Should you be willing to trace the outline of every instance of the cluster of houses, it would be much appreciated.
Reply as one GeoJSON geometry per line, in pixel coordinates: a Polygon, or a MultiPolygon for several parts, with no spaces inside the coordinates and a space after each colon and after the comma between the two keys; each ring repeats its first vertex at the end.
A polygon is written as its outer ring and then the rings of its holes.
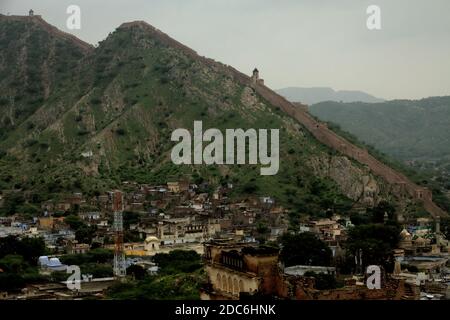
{"type": "MultiPolygon", "coordinates": [[[[227,246],[235,247],[230,243],[239,243],[239,247],[253,246],[261,240],[268,241],[276,241],[280,235],[288,231],[289,222],[287,209],[280,206],[272,197],[237,197],[231,184],[221,186],[213,190],[206,184],[198,185],[183,180],[170,181],[163,185],[144,185],[132,182],[125,182],[122,187],[124,198],[123,204],[124,210],[123,214],[125,229],[124,251],[129,259],[137,259],[143,263],[147,263],[146,257],[150,257],[158,253],[167,253],[174,249],[195,250],[200,254],[207,255],[205,244],[218,239],[227,239],[227,246]]],[[[94,242],[100,247],[114,249],[114,231],[113,224],[114,192],[110,192],[89,197],[79,193],[72,194],[61,201],[47,201],[42,204],[42,214],[31,218],[18,214],[7,217],[0,217],[0,238],[10,235],[21,236],[42,237],[52,253],[52,257],[43,257],[41,263],[49,270],[62,268],[55,257],[64,254],[78,254],[90,251],[94,242]],[[66,219],[76,214],[80,220],[95,231],[90,243],[79,242],[75,230],[71,229],[66,219]]],[[[393,277],[414,286],[421,287],[428,297],[449,296],[450,273],[448,268],[449,242],[441,235],[439,221],[419,217],[416,222],[405,226],[400,235],[400,241],[394,255],[396,260],[393,277]]],[[[347,230],[353,226],[348,216],[334,214],[330,218],[318,219],[305,219],[300,222],[298,232],[312,232],[327,244],[336,258],[344,254],[343,245],[347,238],[347,230]]],[[[256,279],[246,279],[253,291],[258,290],[256,279]]],[[[217,288],[224,287],[223,279],[214,279],[217,288]]],[[[289,272],[298,273],[301,268],[285,272],[286,276],[292,276],[289,272]]],[[[236,289],[234,285],[230,296],[239,291],[239,280],[236,289]]],[[[308,266],[308,270],[312,268],[319,270],[322,266],[308,266]]]]}
{"type": "MultiPolygon", "coordinates": [[[[206,240],[218,237],[225,237],[247,242],[254,242],[256,237],[262,237],[266,240],[275,240],[281,234],[287,230],[288,224],[287,210],[276,204],[272,197],[250,197],[242,199],[233,199],[230,195],[234,187],[230,184],[219,187],[212,191],[208,190],[209,186],[205,184],[198,185],[182,181],[175,181],[162,185],[142,185],[131,182],[125,182],[122,187],[124,191],[124,210],[123,215],[126,226],[125,232],[135,235],[130,243],[125,236],[125,254],[136,256],[154,255],[159,252],[166,252],[176,248],[192,249],[201,253],[203,249],[202,243],[206,240]],[[256,222],[264,220],[264,228],[256,222]],[[127,219],[131,215],[139,219],[127,219]]],[[[47,201],[42,204],[42,214],[32,218],[27,218],[19,213],[8,217],[0,218],[0,238],[10,235],[40,237],[45,240],[47,247],[57,253],[83,253],[89,250],[91,243],[79,243],[74,232],[66,221],[67,216],[76,214],[87,226],[95,227],[95,234],[92,241],[107,248],[114,248],[113,212],[113,192],[87,197],[80,193],[75,193],[60,201],[47,201]]]]}

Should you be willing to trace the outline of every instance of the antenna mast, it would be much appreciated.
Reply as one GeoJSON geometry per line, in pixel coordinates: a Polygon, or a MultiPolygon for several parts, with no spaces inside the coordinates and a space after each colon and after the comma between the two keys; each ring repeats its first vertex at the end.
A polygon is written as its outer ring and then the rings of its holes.
{"type": "Polygon", "coordinates": [[[126,268],[124,248],[123,239],[123,194],[120,190],[113,191],[113,205],[114,223],[115,243],[114,264],[113,268],[115,278],[122,278],[126,276],[126,268]]]}

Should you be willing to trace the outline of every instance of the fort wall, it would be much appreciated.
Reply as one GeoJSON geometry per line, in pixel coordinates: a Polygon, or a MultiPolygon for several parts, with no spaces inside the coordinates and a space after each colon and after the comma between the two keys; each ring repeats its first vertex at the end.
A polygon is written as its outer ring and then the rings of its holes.
{"type": "Polygon", "coordinates": [[[432,195],[431,191],[414,183],[403,174],[393,169],[369,154],[367,150],[354,145],[331,130],[325,124],[318,121],[305,111],[307,108],[300,108],[291,103],[264,85],[258,84],[252,86],[258,94],[259,94],[271,104],[280,108],[285,112],[297,120],[318,140],[329,147],[365,165],[376,175],[381,177],[390,184],[399,186],[398,190],[405,190],[410,197],[423,202],[424,207],[433,217],[442,216],[447,216],[447,213],[435,204],[432,199],[432,195]]]}

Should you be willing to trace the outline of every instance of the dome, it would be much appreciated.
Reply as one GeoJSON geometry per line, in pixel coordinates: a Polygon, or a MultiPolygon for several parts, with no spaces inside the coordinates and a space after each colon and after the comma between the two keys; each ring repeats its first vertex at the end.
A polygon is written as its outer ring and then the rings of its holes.
{"type": "Polygon", "coordinates": [[[157,237],[153,236],[148,236],[145,240],[145,242],[159,242],[159,239],[157,237]]]}
{"type": "Polygon", "coordinates": [[[62,265],[59,259],[57,258],[50,258],[48,265],[50,267],[57,267],[62,265]]]}
{"type": "Polygon", "coordinates": [[[422,245],[426,244],[426,240],[424,238],[420,237],[418,237],[415,241],[415,243],[422,245]]]}
{"type": "Polygon", "coordinates": [[[40,256],[38,259],[40,265],[48,265],[49,261],[49,260],[48,256],[40,256]]]}
{"type": "Polygon", "coordinates": [[[403,229],[400,234],[400,237],[403,239],[411,237],[411,234],[405,229],[403,229]]]}

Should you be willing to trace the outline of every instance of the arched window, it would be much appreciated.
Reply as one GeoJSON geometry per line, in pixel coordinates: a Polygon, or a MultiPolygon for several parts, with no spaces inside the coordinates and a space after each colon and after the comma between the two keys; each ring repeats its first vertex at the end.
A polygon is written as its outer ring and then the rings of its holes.
{"type": "Polygon", "coordinates": [[[232,293],[233,291],[233,285],[232,280],[230,276],[228,276],[228,292],[232,293]]]}
{"type": "Polygon", "coordinates": [[[235,295],[239,294],[239,291],[238,282],[236,278],[234,278],[233,283],[233,294],[237,294],[235,295]]]}
{"type": "Polygon", "coordinates": [[[225,275],[223,275],[222,278],[222,289],[223,291],[227,291],[227,280],[225,275]]]}
{"type": "Polygon", "coordinates": [[[220,274],[218,272],[217,277],[217,288],[220,289],[222,288],[222,283],[220,274]]]}
{"type": "Polygon", "coordinates": [[[239,283],[239,292],[245,292],[244,284],[242,280],[240,280],[239,283]]]}

